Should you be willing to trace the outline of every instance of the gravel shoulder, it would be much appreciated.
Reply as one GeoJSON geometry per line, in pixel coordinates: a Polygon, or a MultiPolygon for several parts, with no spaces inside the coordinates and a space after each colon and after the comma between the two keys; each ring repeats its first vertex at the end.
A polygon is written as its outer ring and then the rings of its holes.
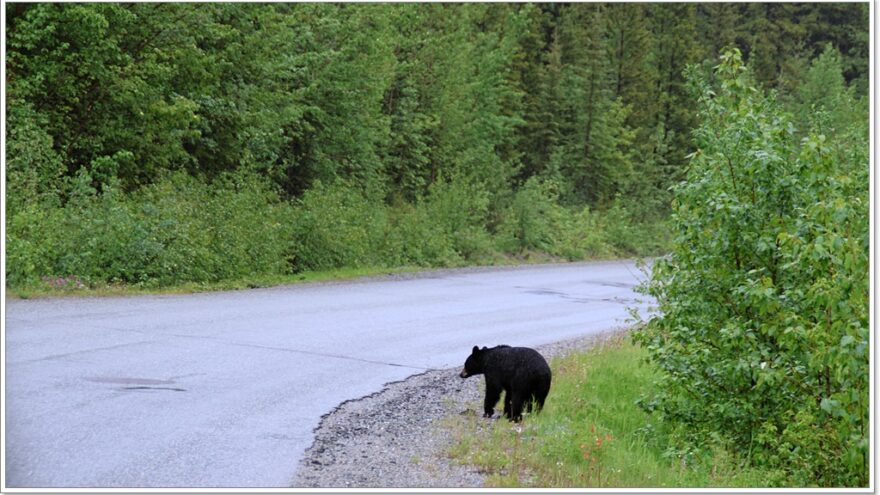
{"type": "MultiPolygon", "coordinates": [[[[462,465],[448,458],[446,453],[453,440],[443,428],[443,420],[451,416],[476,413],[481,409],[484,379],[480,376],[464,380],[458,376],[459,368],[422,373],[401,381],[387,384],[381,391],[362,398],[345,402],[323,417],[315,433],[315,441],[305,452],[290,486],[309,488],[365,488],[369,487],[402,488],[473,488],[483,486],[485,477],[476,467],[462,465]]],[[[548,360],[574,352],[584,351],[605,340],[626,331],[625,327],[596,335],[544,345],[537,348],[548,360]]],[[[462,364],[467,356],[462,354],[462,364]]]]}

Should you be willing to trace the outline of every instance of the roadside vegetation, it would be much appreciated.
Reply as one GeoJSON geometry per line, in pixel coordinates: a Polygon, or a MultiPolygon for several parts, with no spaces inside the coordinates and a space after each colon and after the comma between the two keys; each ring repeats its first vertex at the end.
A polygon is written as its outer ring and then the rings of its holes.
{"type": "MultiPolygon", "coordinates": [[[[516,426],[501,420],[487,427],[481,418],[459,419],[451,428],[458,437],[449,455],[486,470],[490,486],[672,487],[867,487],[869,480],[869,306],[868,123],[864,116],[845,121],[840,117],[858,106],[845,89],[834,95],[834,104],[814,99],[810,131],[797,132],[779,102],[759,90],[739,51],[730,50],[710,74],[693,66],[688,78],[699,98],[702,124],[694,133],[699,149],[692,155],[686,180],[676,186],[671,228],[674,235],[671,253],[655,260],[651,277],[639,290],[656,298],[659,311],[625,338],[590,352],[553,362],[554,381],[545,411],[516,426]]],[[[841,89],[836,55],[829,49],[809,69],[806,85],[832,84],[841,89]]]]}
{"type": "Polygon", "coordinates": [[[797,132],[791,117],[774,97],[757,89],[752,72],[744,65],[738,50],[725,53],[712,81],[693,73],[691,80],[699,96],[702,125],[694,132],[697,149],[690,162],[687,179],[676,187],[671,226],[674,236],[672,252],[653,264],[653,276],[642,290],[657,299],[659,313],[635,336],[661,374],[656,386],[640,404],[683,430],[676,442],[684,459],[705,445],[721,446],[745,463],[768,469],[768,482],[786,486],[852,487],[869,485],[869,281],[869,170],[868,121],[842,83],[838,75],[839,59],[830,48],[811,65],[803,88],[836,87],[829,96],[810,99],[810,128],[797,132]]]}
{"type": "MultiPolygon", "coordinates": [[[[683,458],[668,448],[671,431],[653,415],[636,406],[637,400],[651,391],[658,374],[646,361],[647,352],[632,343],[630,334],[622,334],[603,342],[589,351],[551,360],[554,376],[550,395],[542,413],[526,415],[521,425],[503,420],[489,421],[476,414],[451,417],[446,420],[446,427],[453,436],[453,445],[447,453],[455,461],[476,466],[487,475],[486,486],[503,488],[526,487],[544,488],[691,487],[766,487],[768,482],[761,470],[742,466],[722,449],[711,450],[700,457],[683,458]]],[[[480,411],[480,404],[474,404],[472,409],[480,411]]]]}
{"type": "Polygon", "coordinates": [[[687,65],[715,59],[728,44],[745,48],[761,84],[776,89],[809,116],[807,102],[826,86],[799,86],[810,61],[833,42],[846,86],[859,95],[868,88],[866,4],[293,4],[7,3],[6,154],[6,283],[13,293],[154,290],[260,285],[330,270],[374,270],[653,255],[669,251],[670,187],[684,177],[697,116],[682,73],[687,65]]]}
{"type": "Polygon", "coordinates": [[[67,204],[29,203],[12,218],[7,245],[7,283],[18,296],[90,292],[94,294],[203,290],[257,286],[433,268],[595,259],[656,254],[662,250],[667,237],[661,223],[633,225],[626,210],[619,207],[600,215],[585,207],[575,214],[554,202],[554,198],[541,191],[526,190],[528,198],[518,200],[547,208],[543,212],[530,212],[524,205],[502,224],[502,230],[491,235],[486,228],[488,209],[474,204],[475,187],[453,182],[433,189],[421,204],[395,208],[339,182],[331,187],[319,183],[297,200],[285,202],[253,176],[241,175],[217,179],[210,187],[180,172],[129,195],[109,184],[98,194],[84,174],[72,181],[67,204]],[[620,238],[613,233],[626,229],[627,235],[620,238]]]}

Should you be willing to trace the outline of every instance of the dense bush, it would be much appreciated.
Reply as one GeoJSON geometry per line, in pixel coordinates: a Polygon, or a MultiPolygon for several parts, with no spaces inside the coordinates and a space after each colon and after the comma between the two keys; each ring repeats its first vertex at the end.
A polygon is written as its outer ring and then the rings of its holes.
{"type": "Polygon", "coordinates": [[[553,251],[558,241],[557,237],[562,220],[563,210],[558,204],[558,186],[552,181],[532,177],[516,193],[499,226],[500,244],[505,251],[517,251],[522,252],[526,250],[553,251]]]}
{"type": "Polygon", "coordinates": [[[180,172],[157,185],[146,188],[132,198],[132,205],[150,235],[149,241],[161,245],[153,265],[162,260],[156,277],[160,283],[178,283],[182,281],[215,281],[286,272],[288,265],[286,255],[289,251],[290,227],[289,223],[290,205],[280,201],[272,185],[267,181],[249,173],[240,172],[233,174],[223,174],[207,185],[180,172]]]}
{"type": "Polygon", "coordinates": [[[111,181],[100,193],[93,187],[91,176],[83,169],[66,185],[67,200],[64,205],[49,201],[29,203],[12,217],[9,226],[7,281],[13,286],[36,282],[40,278],[74,276],[86,283],[123,283],[153,286],[224,280],[285,271],[289,227],[284,223],[289,215],[289,207],[279,202],[277,196],[264,181],[243,173],[221,176],[209,185],[182,173],[176,173],[132,195],[125,195],[111,181]]]}
{"type": "Polygon", "coordinates": [[[53,148],[52,137],[42,128],[40,116],[28,106],[23,104],[17,105],[11,104],[7,116],[6,154],[6,182],[5,201],[7,212],[11,215],[30,204],[53,200],[59,189],[65,169],[61,157],[53,148]]]}
{"type": "Polygon", "coordinates": [[[437,180],[428,189],[428,194],[413,204],[401,201],[393,206],[386,205],[379,191],[367,191],[341,181],[328,185],[319,182],[296,201],[292,219],[293,235],[292,256],[294,269],[298,271],[370,266],[452,266],[483,259],[492,249],[490,237],[485,228],[489,194],[481,186],[466,179],[437,180]]]}
{"type": "Polygon", "coordinates": [[[668,245],[668,237],[663,220],[643,221],[618,199],[603,211],[591,211],[589,207],[565,207],[560,204],[559,188],[555,181],[532,178],[514,195],[510,205],[504,212],[503,219],[498,229],[498,247],[505,252],[520,253],[530,250],[544,252],[571,260],[617,256],[647,256],[664,253],[668,245]]]}
{"type": "Polygon", "coordinates": [[[379,261],[379,250],[387,221],[384,205],[375,195],[341,181],[328,184],[317,181],[295,204],[294,213],[290,220],[293,228],[292,236],[291,259],[295,271],[312,270],[323,270],[344,267],[376,265],[379,261]]]}
{"type": "Polygon", "coordinates": [[[435,266],[455,266],[462,263],[462,259],[454,249],[447,233],[440,224],[433,222],[429,213],[425,207],[403,203],[390,210],[388,230],[383,246],[383,252],[385,259],[385,264],[389,266],[405,266],[409,265],[426,267],[435,266]]]}
{"type": "MultiPolygon", "coordinates": [[[[650,253],[641,251],[637,253],[615,252],[613,245],[615,236],[612,232],[614,226],[608,221],[609,217],[592,212],[588,207],[584,207],[579,211],[573,210],[562,216],[562,223],[553,252],[570,260],[576,260],[588,258],[601,258],[619,255],[639,254],[643,255],[660,253],[663,249],[650,253]]],[[[640,225],[629,225],[633,229],[640,229],[640,225]]]]}
{"type": "Polygon", "coordinates": [[[479,183],[464,178],[436,181],[426,196],[413,203],[386,204],[380,191],[372,191],[341,181],[325,184],[319,181],[296,201],[283,202],[268,181],[248,172],[224,173],[207,183],[180,171],[133,193],[124,193],[112,179],[99,185],[83,168],[71,179],[63,181],[61,194],[41,194],[15,203],[7,224],[7,283],[14,287],[69,278],[85,284],[129,284],[152,287],[194,282],[205,283],[339,268],[416,266],[439,267],[495,263],[507,255],[520,256],[527,250],[570,260],[625,255],[648,255],[662,252],[662,245],[634,241],[650,236],[652,225],[634,223],[614,211],[602,213],[564,208],[557,204],[550,185],[534,182],[515,195],[511,206],[503,211],[497,233],[490,233],[489,195],[479,183]]]}
{"type": "Polygon", "coordinates": [[[665,253],[669,244],[670,238],[665,219],[643,220],[627,202],[618,199],[603,213],[601,229],[604,233],[608,244],[616,254],[626,256],[646,256],[659,253],[665,253]]]}
{"type": "Polygon", "coordinates": [[[686,424],[691,448],[709,440],[722,443],[753,464],[775,470],[774,483],[801,486],[866,486],[868,480],[868,347],[869,340],[868,275],[868,153],[866,129],[852,135],[849,147],[833,144],[815,130],[799,144],[796,130],[774,99],[759,92],[736,51],[728,52],[714,74],[715,86],[692,70],[692,82],[700,95],[702,124],[695,134],[698,149],[691,159],[687,180],[675,189],[676,203],[671,222],[674,236],[672,254],[655,262],[652,279],[643,289],[657,298],[660,312],[637,337],[663,375],[656,394],[645,399],[644,406],[672,423],[686,424]]]}
{"type": "Polygon", "coordinates": [[[455,177],[451,179],[435,181],[428,189],[428,194],[420,205],[429,221],[435,224],[457,257],[472,262],[483,258],[493,248],[487,231],[490,197],[489,193],[484,185],[473,180],[461,177],[455,177]]]}

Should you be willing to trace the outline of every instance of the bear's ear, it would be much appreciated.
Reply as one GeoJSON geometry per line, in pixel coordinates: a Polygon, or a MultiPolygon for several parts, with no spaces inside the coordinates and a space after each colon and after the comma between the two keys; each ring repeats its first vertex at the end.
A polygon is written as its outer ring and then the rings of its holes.
{"type": "Polygon", "coordinates": [[[488,350],[488,347],[485,346],[481,349],[484,351],[488,350]]]}
{"type": "Polygon", "coordinates": [[[479,350],[480,350],[478,346],[474,346],[472,352],[473,353],[475,354],[479,352],[479,350]]]}

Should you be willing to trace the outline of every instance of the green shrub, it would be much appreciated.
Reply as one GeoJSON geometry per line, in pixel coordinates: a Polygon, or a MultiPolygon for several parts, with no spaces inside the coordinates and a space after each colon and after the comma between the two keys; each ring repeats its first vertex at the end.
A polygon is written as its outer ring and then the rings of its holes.
{"type": "Polygon", "coordinates": [[[289,269],[286,256],[291,228],[288,222],[290,207],[281,201],[266,181],[248,173],[223,174],[208,185],[181,172],[146,188],[132,198],[131,205],[149,235],[141,243],[153,255],[148,263],[152,268],[151,278],[161,285],[185,282],[213,282],[257,275],[286,273],[289,269]]]}
{"type": "Polygon", "coordinates": [[[330,184],[317,182],[296,201],[292,222],[292,244],[290,257],[295,271],[312,270],[322,270],[345,267],[379,266],[382,261],[379,255],[388,220],[384,203],[376,195],[372,197],[359,189],[341,181],[330,184]]]}
{"type": "Polygon", "coordinates": [[[43,126],[45,118],[33,110],[26,104],[11,97],[8,102],[6,146],[6,180],[5,201],[8,218],[12,217],[22,208],[26,208],[36,202],[53,202],[62,182],[62,175],[66,170],[61,157],[53,148],[52,136],[46,132],[43,126]]]}
{"type": "Polygon", "coordinates": [[[527,250],[574,260],[642,252],[644,227],[623,225],[631,219],[614,211],[597,213],[560,207],[554,182],[531,180],[513,196],[511,205],[503,211],[495,237],[486,230],[490,220],[490,196],[483,184],[461,177],[437,180],[428,189],[428,194],[413,204],[402,201],[387,207],[382,193],[341,181],[327,184],[318,181],[295,202],[281,201],[268,180],[246,171],[220,174],[210,183],[181,172],[169,174],[152,184],[125,194],[113,176],[117,163],[128,155],[120,154],[96,160],[93,164],[100,181],[85,167],[63,182],[59,192],[48,191],[19,202],[7,220],[7,278],[11,286],[34,284],[45,278],[80,280],[87,284],[130,284],[152,287],[239,280],[261,276],[349,268],[416,266],[439,267],[494,263],[501,252],[519,255],[527,250]]]}
{"type": "Polygon", "coordinates": [[[727,53],[716,71],[717,89],[692,74],[691,82],[700,92],[702,126],[695,132],[698,148],[690,163],[687,180],[675,189],[676,203],[671,221],[674,238],[672,253],[654,264],[652,280],[642,289],[658,300],[660,312],[637,337],[663,375],[656,393],[642,403],[671,422],[687,425],[692,441],[718,441],[752,464],[777,470],[776,484],[835,486],[865,486],[868,481],[868,175],[867,143],[852,147],[846,164],[821,135],[812,135],[798,145],[794,128],[775,102],[757,90],[737,51],[727,53]]]}
{"type": "Polygon", "coordinates": [[[606,242],[616,254],[623,256],[644,256],[664,254],[668,252],[670,237],[666,223],[662,220],[642,221],[635,214],[632,207],[619,199],[614,201],[609,209],[603,212],[601,228],[604,232],[606,242]]]}
{"type": "Polygon", "coordinates": [[[564,257],[572,261],[585,259],[609,257],[612,253],[612,248],[607,241],[607,236],[601,215],[591,212],[587,206],[578,212],[566,210],[561,222],[560,231],[553,248],[553,253],[564,257]]]}
{"type": "Polygon", "coordinates": [[[47,237],[55,235],[61,211],[57,206],[49,203],[35,201],[23,205],[14,212],[10,212],[7,217],[5,254],[6,258],[6,284],[11,287],[29,285],[39,281],[41,277],[53,273],[56,247],[53,243],[47,241],[47,237]]]}
{"type": "Polygon", "coordinates": [[[490,199],[488,192],[483,184],[466,178],[455,177],[449,180],[438,180],[429,185],[427,197],[417,206],[424,211],[427,217],[449,240],[457,256],[472,262],[483,257],[493,248],[486,227],[490,199]]]}
{"type": "Polygon", "coordinates": [[[89,173],[82,169],[67,184],[67,202],[62,207],[57,203],[31,203],[10,219],[7,276],[11,285],[35,282],[44,277],[76,277],[87,283],[122,283],[155,286],[171,285],[187,282],[212,282],[257,274],[280,273],[286,270],[285,256],[289,229],[282,221],[287,209],[264,181],[245,173],[222,176],[209,185],[182,173],[174,174],[134,194],[124,195],[112,179],[104,184],[100,193],[95,190],[89,173]]]}
{"type": "Polygon", "coordinates": [[[523,252],[530,249],[552,253],[558,241],[560,227],[564,220],[565,211],[558,203],[558,188],[554,180],[542,180],[533,176],[516,192],[510,205],[505,212],[498,230],[499,244],[502,250],[509,252],[523,252]]]}
{"type": "Polygon", "coordinates": [[[390,210],[388,230],[382,250],[385,263],[390,266],[398,266],[413,265],[426,267],[439,266],[454,266],[462,264],[462,258],[454,248],[452,239],[443,228],[441,224],[433,221],[427,208],[414,206],[404,203],[390,210]]]}
{"type": "Polygon", "coordinates": [[[112,182],[104,185],[102,192],[98,193],[92,185],[93,179],[86,169],[80,169],[67,185],[68,200],[66,204],[52,215],[44,230],[45,236],[42,240],[48,247],[50,271],[44,275],[55,276],[77,276],[88,283],[107,282],[143,283],[150,278],[149,260],[152,254],[152,246],[147,245],[148,235],[116,185],[112,182]]]}

